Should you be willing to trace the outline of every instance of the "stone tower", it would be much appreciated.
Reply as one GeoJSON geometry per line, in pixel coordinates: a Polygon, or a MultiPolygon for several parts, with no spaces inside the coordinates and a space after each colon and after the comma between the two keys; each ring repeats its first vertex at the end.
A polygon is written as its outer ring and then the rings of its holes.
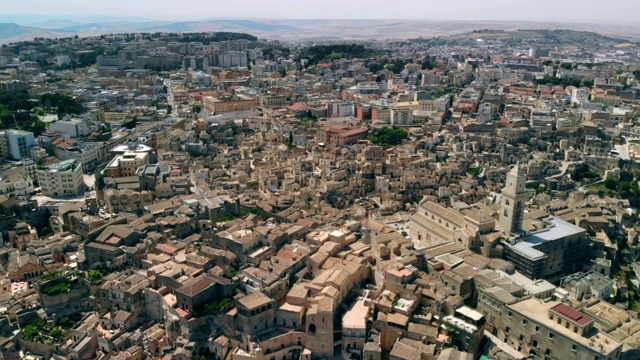
{"type": "Polygon", "coordinates": [[[524,212],[524,205],[528,198],[525,186],[526,182],[526,175],[520,165],[516,165],[507,175],[506,184],[502,191],[500,211],[499,224],[506,236],[522,232],[522,224],[524,212]]]}
{"type": "Polygon", "coordinates": [[[106,186],[102,172],[98,169],[96,169],[95,176],[95,185],[94,185],[96,193],[96,199],[99,207],[103,202],[104,204],[104,190],[106,186]]]}

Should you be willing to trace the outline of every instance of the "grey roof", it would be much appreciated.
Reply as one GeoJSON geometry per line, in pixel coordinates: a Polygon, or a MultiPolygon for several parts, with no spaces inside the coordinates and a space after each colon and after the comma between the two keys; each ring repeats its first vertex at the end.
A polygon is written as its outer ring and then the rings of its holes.
{"type": "Polygon", "coordinates": [[[572,224],[558,218],[551,217],[544,220],[550,225],[543,229],[530,233],[512,243],[506,243],[505,245],[515,251],[531,259],[539,259],[547,255],[535,248],[536,246],[547,242],[559,240],[567,237],[586,232],[584,229],[572,224]]]}
{"type": "Polygon", "coordinates": [[[518,300],[503,288],[498,286],[493,286],[495,287],[488,288],[483,291],[489,294],[496,299],[504,303],[510,303],[516,300],[518,300]]]}

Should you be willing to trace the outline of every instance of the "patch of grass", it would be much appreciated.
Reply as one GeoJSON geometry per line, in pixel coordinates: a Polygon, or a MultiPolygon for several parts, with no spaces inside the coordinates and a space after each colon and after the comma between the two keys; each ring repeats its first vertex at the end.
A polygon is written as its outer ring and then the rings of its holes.
{"type": "Polygon", "coordinates": [[[202,308],[195,311],[196,315],[214,315],[218,314],[221,310],[234,301],[233,297],[229,297],[221,300],[217,302],[210,303],[203,306],[202,308]]]}
{"type": "Polygon", "coordinates": [[[58,294],[70,292],[78,281],[76,277],[75,279],[66,279],[62,281],[58,282],[54,284],[50,284],[42,288],[42,293],[51,296],[58,295],[58,294]]]}

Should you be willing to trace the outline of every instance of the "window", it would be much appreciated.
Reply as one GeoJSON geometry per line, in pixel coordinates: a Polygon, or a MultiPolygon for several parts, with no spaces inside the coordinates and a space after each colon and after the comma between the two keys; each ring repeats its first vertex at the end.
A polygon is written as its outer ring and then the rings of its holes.
{"type": "Polygon", "coordinates": [[[532,346],[533,348],[537,348],[538,346],[538,342],[537,340],[533,340],[532,342],[532,346]]]}
{"type": "Polygon", "coordinates": [[[528,321],[525,319],[522,320],[522,325],[525,326],[528,324],[528,321]]]}
{"type": "Polygon", "coordinates": [[[535,331],[536,333],[540,331],[540,327],[536,325],[535,327],[535,331]]]}
{"type": "Polygon", "coordinates": [[[509,319],[510,318],[512,317],[512,313],[509,311],[507,315],[509,319]]]}
{"type": "Polygon", "coordinates": [[[574,352],[578,351],[577,350],[577,346],[574,344],[573,346],[572,344],[571,350],[574,352]]]}
{"type": "Polygon", "coordinates": [[[554,334],[553,333],[549,333],[549,339],[552,340],[554,339],[554,334]]]}

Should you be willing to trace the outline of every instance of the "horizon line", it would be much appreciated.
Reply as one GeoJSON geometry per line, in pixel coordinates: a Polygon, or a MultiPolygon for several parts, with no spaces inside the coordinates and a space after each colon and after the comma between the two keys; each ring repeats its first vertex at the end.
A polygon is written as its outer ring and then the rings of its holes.
{"type": "MultiPolygon", "coordinates": [[[[194,16],[178,16],[175,18],[146,17],[138,16],[88,14],[82,15],[57,15],[15,13],[0,15],[0,18],[4,17],[23,16],[43,17],[43,19],[31,21],[34,22],[40,22],[50,20],[67,20],[87,18],[108,18],[100,23],[105,23],[117,21],[108,19],[109,18],[119,18],[132,23],[141,22],[160,22],[164,21],[175,22],[202,22],[220,20],[246,20],[279,21],[379,21],[414,21],[437,22],[494,22],[501,23],[518,22],[535,23],[539,22],[558,23],[593,23],[617,25],[640,25],[640,20],[598,19],[588,19],[578,18],[560,19],[556,18],[542,19],[530,19],[520,18],[500,19],[494,18],[466,19],[462,18],[458,19],[450,18],[443,19],[433,18],[330,18],[323,17],[313,18],[307,18],[285,17],[280,18],[268,17],[256,17],[230,16],[199,18],[194,16]]],[[[14,23],[21,25],[19,22],[14,21],[5,23],[14,23]]]]}

